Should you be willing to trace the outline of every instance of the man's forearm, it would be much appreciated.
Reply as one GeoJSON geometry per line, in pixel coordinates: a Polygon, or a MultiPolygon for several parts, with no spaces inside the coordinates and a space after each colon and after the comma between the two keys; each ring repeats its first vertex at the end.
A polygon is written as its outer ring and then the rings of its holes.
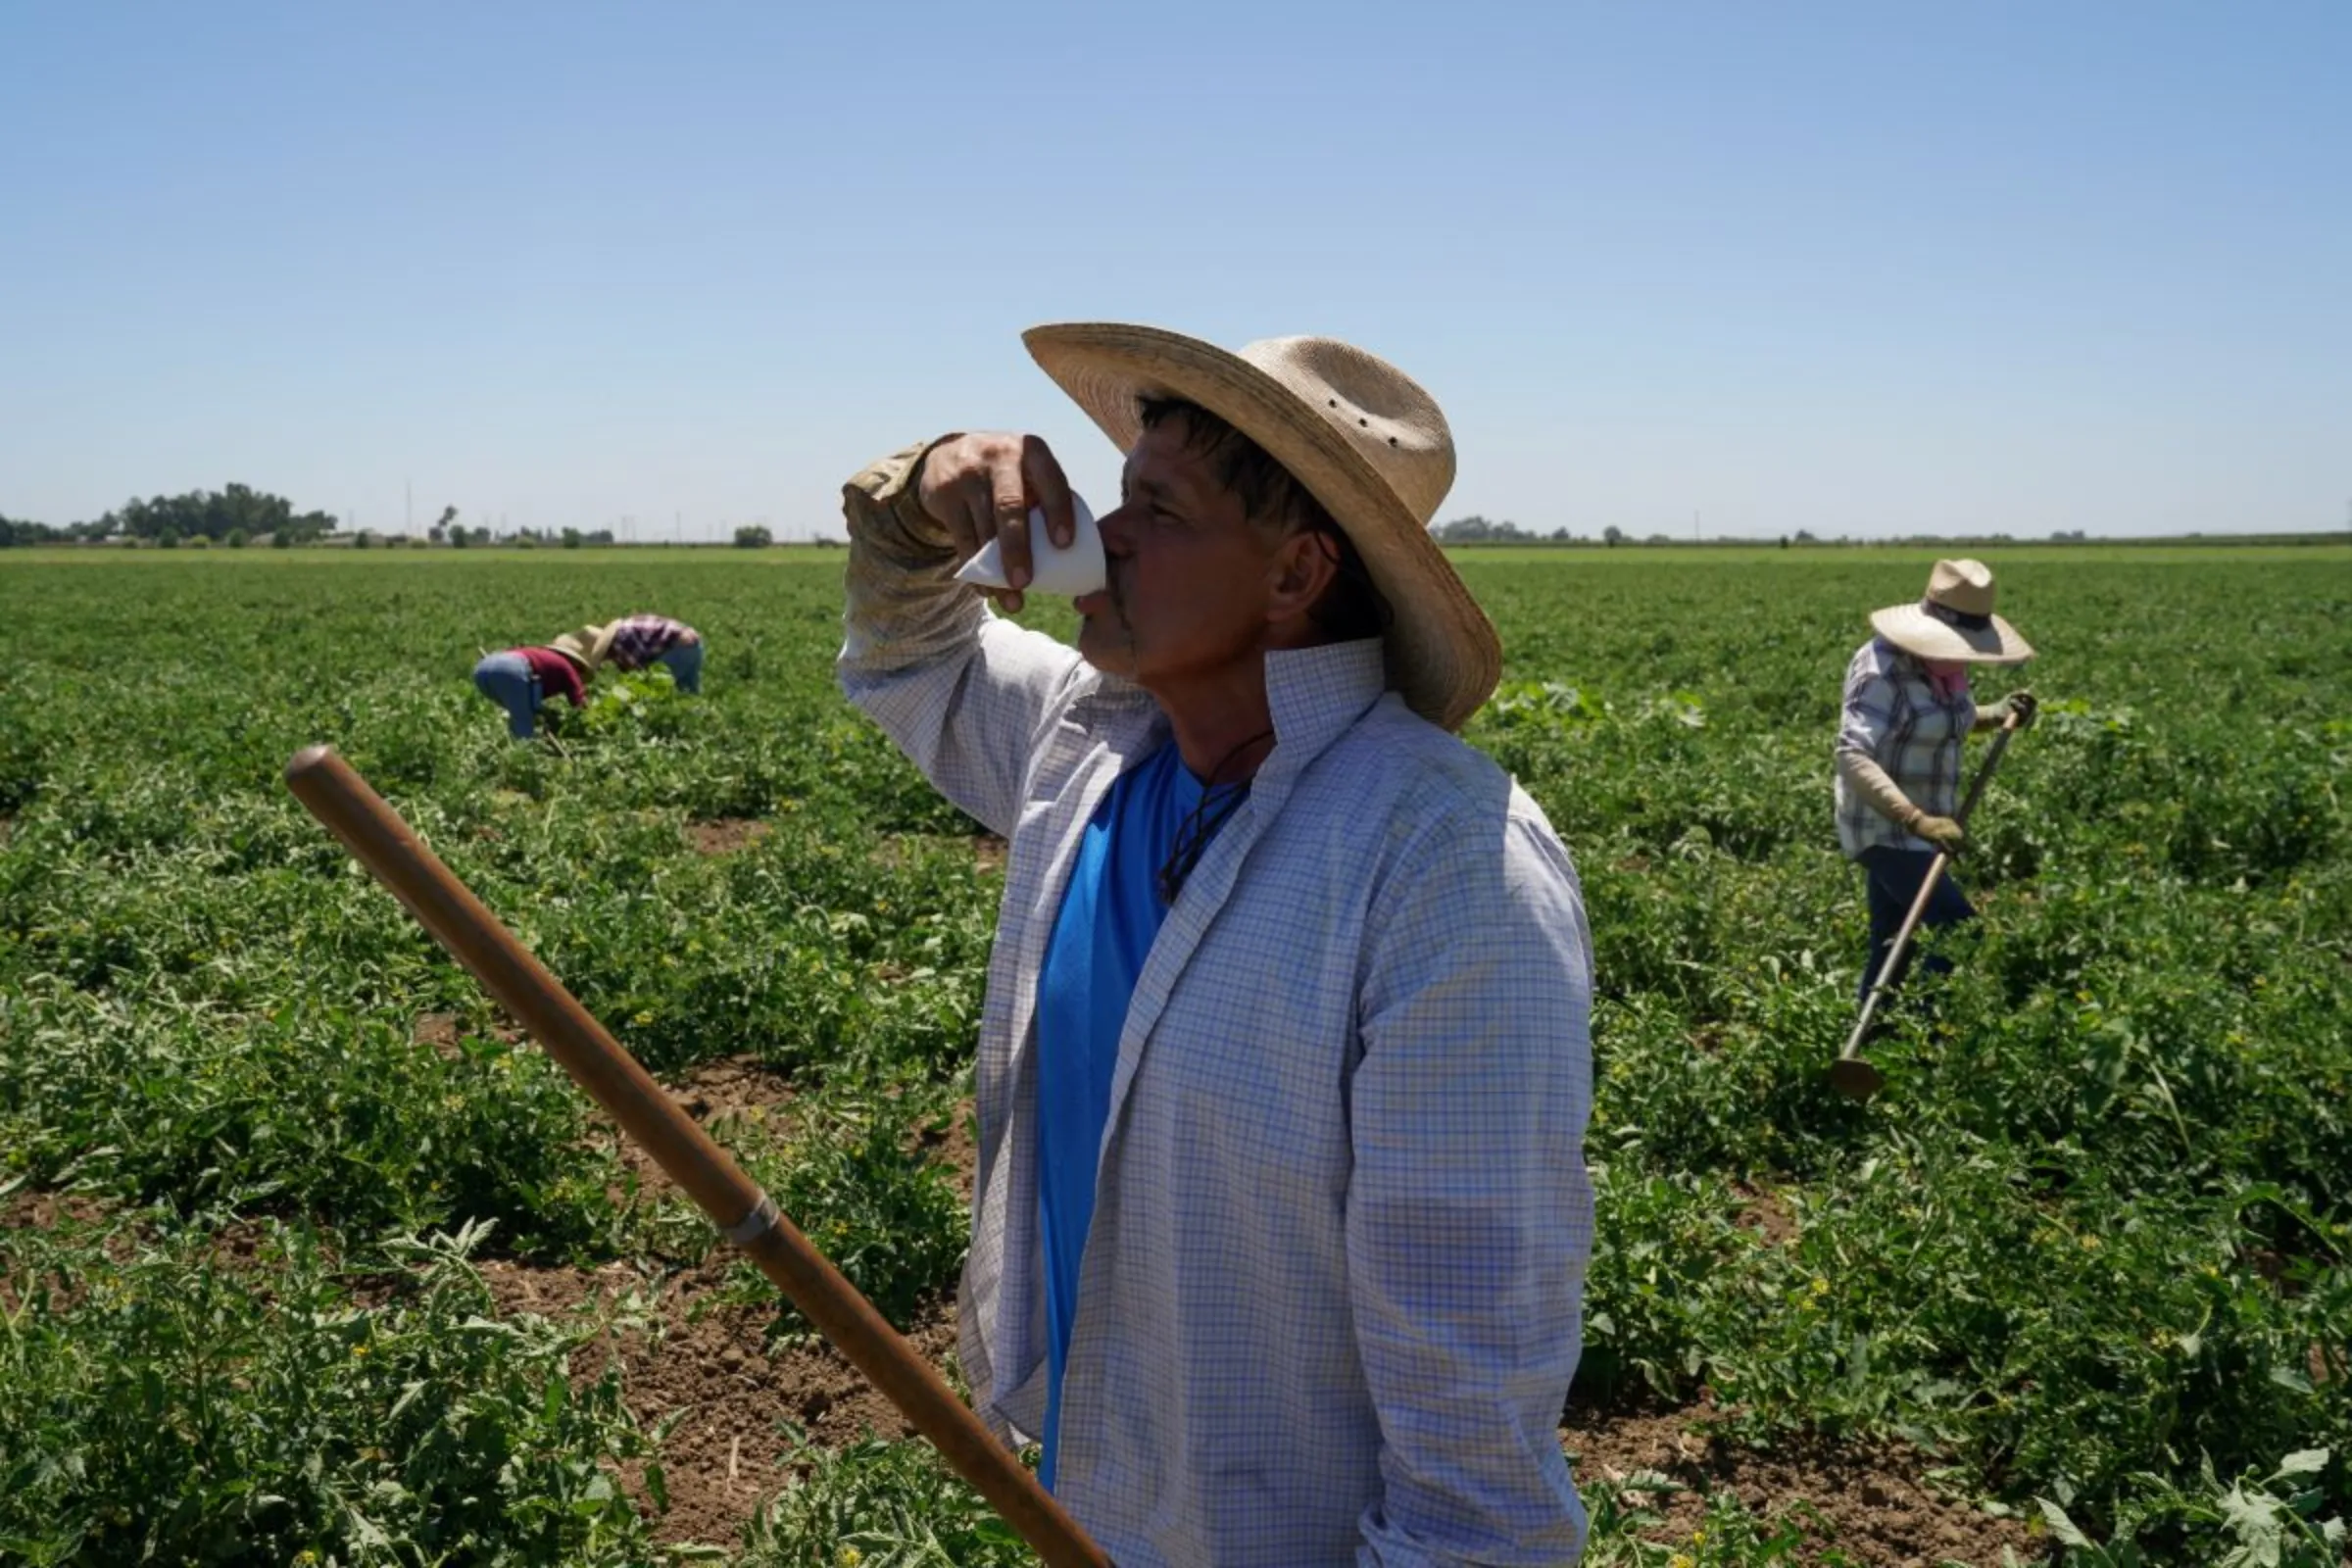
{"type": "Polygon", "coordinates": [[[1910,828],[1922,813],[1921,808],[1907,797],[1876,760],[1857,750],[1841,747],[1838,753],[1838,766],[1849,785],[1880,814],[1899,826],[1910,828]]]}
{"type": "Polygon", "coordinates": [[[859,674],[884,674],[938,655],[975,637],[986,615],[976,596],[954,579],[956,553],[947,530],[921,511],[918,490],[921,464],[932,443],[907,447],[867,466],[844,486],[844,512],[851,543],[846,583],[845,641],[839,664],[845,687],[856,702],[859,674]]]}
{"type": "Polygon", "coordinates": [[[907,448],[865,468],[844,488],[851,544],[846,585],[845,641],[836,664],[842,688],[853,703],[882,728],[951,802],[1001,836],[1014,834],[1032,738],[1080,665],[1069,647],[992,613],[974,589],[954,579],[959,556],[950,531],[921,509],[917,485],[927,446],[907,448]]]}

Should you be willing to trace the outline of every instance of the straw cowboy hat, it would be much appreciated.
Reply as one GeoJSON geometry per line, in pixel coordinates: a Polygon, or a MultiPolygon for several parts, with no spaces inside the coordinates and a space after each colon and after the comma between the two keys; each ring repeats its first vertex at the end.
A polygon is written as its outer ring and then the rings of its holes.
{"type": "Polygon", "coordinates": [[[558,635],[549,645],[580,666],[583,673],[592,673],[605,661],[617,627],[617,622],[610,622],[602,626],[590,625],[558,635]]]}
{"type": "Polygon", "coordinates": [[[1894,646],[1923,659],[1948,662],[2006,664],[2033,659],[2034,650],[2005,619],[1993,613],[1995,587],[1991,568],[1975,560],[1938,560],[1933,567],[1927,592],[1920,602],[1882,609],[1871,615],[1872,626],[1894,646]]]}
{"type": "Polygon", "coordinates": [[[1141,396],[1175,397],[1207,409],[1266,451],[1322,503],[1358,552],[1396,617],[1385,639],[1389,682],[1416,712],[1448,730],[1457,730],[1492,693],[1500,671],[1497,634],[1430,535],[1429,523],[1455,476],[1455,454],[1447,424],[1431,395],[1396,368],[1358,348],[1328,337],[1298,336],[1260,340],[1236,353],[1164,329],[1111,322],[1039,325],[1023,335],[1031,355],[1124,454],[1142,436],[1141,396]]]}

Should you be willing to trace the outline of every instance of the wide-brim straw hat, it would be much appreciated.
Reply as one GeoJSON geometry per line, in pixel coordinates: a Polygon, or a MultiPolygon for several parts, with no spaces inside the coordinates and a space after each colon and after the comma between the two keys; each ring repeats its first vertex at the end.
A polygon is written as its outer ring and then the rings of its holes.
{"type": "Polygon", "coordinates": [[[616,623],[610,622],[603,625],[589,625],[558,635],[549,645],[580,666],[583,673],[592,673],[605,660],[616,630],[616,623]]]}
{"type": "Polygon", "coordinates": [[[1430,524],[1455,474],[1455,455],[1449,429],[1433,397],[1400,370],[1359,348],[1326,337],[1297,336],[1254,341],[1237,353],[1164,329],[1116,322],[1038,325],[1023,340],[1038,363],[1124,454],[1142,435],[1141,398],[1181,398],[1216,415],[1270,455],[1317,499],[1347,534],[1394,613],[1385,641],[1388,681],[1416,712],[1448,730],[1457,730],[1493,692],[1500,672],[1500,639],[1429,532],[1430,524]]]}
{"type": "Polygon", "coordinates": [[[1995,586],[1991,569],[1980,561],[1939,559],[1932,569],[1927,593],[1920,602],[1886,608],[1872,613],[1870,621],[1879,634],[1897,647],[1920,658],[1941,662],[2006,664],[2032,660],[2034,651],[2007,620],[1994,613],[1995,586]]]}

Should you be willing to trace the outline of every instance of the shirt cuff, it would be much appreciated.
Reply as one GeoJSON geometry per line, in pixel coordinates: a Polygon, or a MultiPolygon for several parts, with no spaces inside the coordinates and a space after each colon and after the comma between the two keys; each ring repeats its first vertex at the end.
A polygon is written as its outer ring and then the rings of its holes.
{"type": "Polygon", "coordinates": [[[954,555],[954,538],[949,529],[926,512],[920,502],[919,481],[922,466],[932,450],[955,436],[949,435],[903,449],[868,466],[844,485],[845,511],[854,535],[863,534],[895,558],[909,562],[954,555]]]}

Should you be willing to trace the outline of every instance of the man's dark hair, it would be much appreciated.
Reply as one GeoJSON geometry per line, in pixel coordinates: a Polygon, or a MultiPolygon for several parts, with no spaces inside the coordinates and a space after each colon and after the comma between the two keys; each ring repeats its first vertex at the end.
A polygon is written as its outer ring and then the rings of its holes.
{"type": "Polygon", "coordinates": [[[1300,532],[1310,532],[1337,568],[1333,581],[1309,612],[1309,620],[1334,641],[1385,636],[1393,621],[1393,612],[1344,529],[1312,493],[1267,452],[1216,414],[1185,399],[1145,395],[1137,401],[1143,428],[1152,431],[1170,419],[1182,420],[1184,448],[1214,461],[1217,479],[1240,499],[1249,521],[1279,539],[1300,532]]]}

